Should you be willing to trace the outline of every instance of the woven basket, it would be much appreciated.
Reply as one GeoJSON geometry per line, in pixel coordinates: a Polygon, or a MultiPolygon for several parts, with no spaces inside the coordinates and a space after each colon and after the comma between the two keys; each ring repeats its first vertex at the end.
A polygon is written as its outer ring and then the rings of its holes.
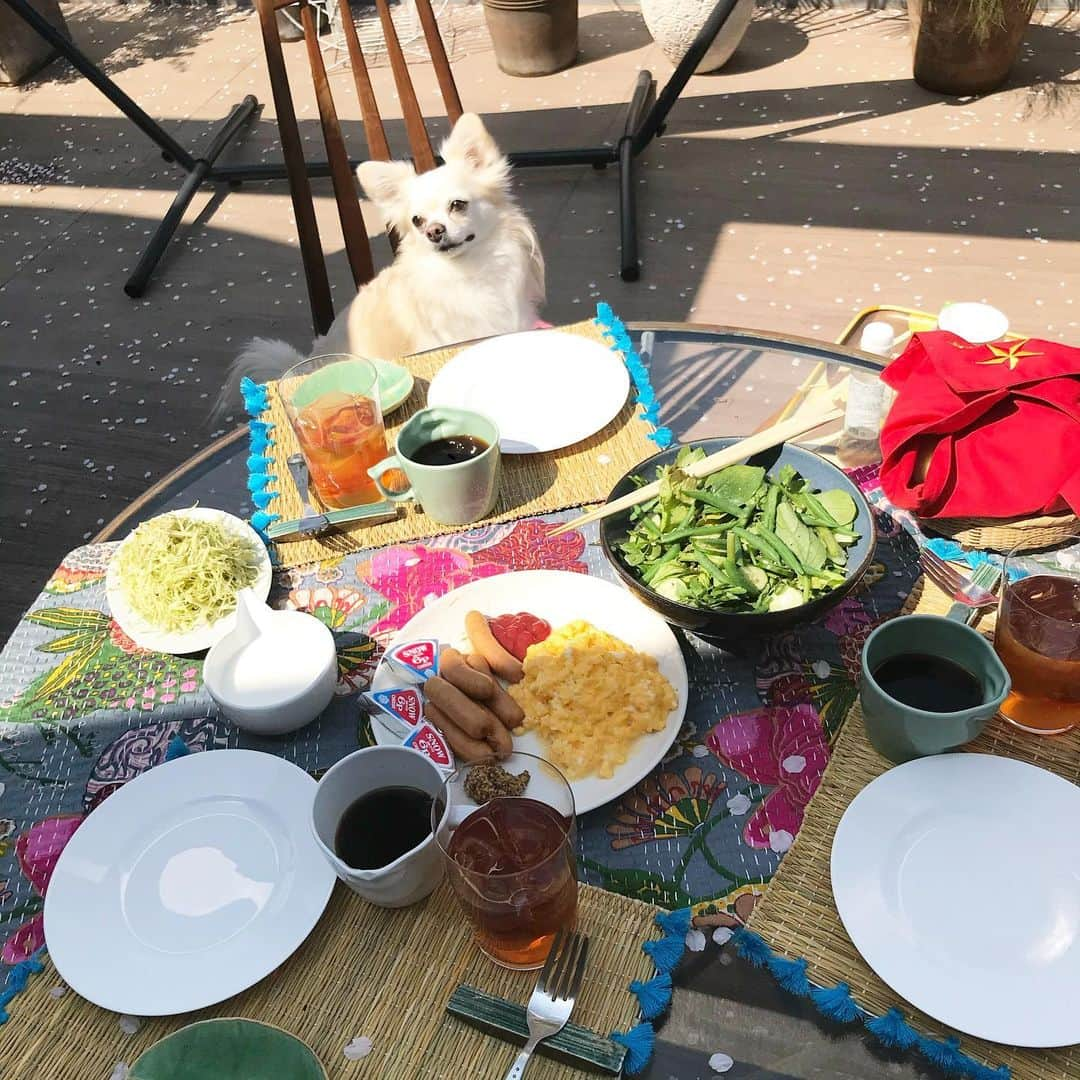
{"type": "Polygon", "coordinates": [[[1069,512],[1035,517],[1010,519],[967,518],[920,519],[921,526],[926,530],[951,538],[967,548],[1005,553],[1013,549],[1036,550],[1052,547],[1080,534],[1080,517],[1069,512]]]}

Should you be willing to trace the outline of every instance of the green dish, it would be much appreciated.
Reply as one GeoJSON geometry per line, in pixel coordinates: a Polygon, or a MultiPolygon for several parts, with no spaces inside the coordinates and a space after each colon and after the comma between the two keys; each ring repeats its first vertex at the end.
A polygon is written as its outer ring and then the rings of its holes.
{"type": "Polygon", "coordinates": [[[136,1060],[129,1073],[129,1080],[287,1080],[327,1080],[326,1072],[312,1051],[298,1038],[276,1027],[250,1020],[235,1018],[209,1020],[190,1025],[157,1042],[136,1060]]]}
{"type": "Polygon", "coordinates": [[[391,412],[405,402],[411,393],[414,385],[414,377],[404,366],[384,360],[376,359],[372,361],[378,373],[378,386],[381,408],[384,415],[391,412]]]}

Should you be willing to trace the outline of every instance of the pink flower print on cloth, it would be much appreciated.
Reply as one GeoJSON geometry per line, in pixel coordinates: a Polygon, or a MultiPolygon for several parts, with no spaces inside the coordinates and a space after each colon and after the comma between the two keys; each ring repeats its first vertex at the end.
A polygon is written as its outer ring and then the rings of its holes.
{"type": "Polygon", "coordinates": [[[373,624],[369,631],[370,636],[384,639],[399,630],[429,602],[470,581],[506,573],[507,567],[481,562],[479,557],[448,549],[417,545],[395,547],[375,553],[371,559],[357,567],[357,576],[388,600],[391,606],[389,613],[373,624]]]}
{"type": "MultiPolygon", "coordinates": [[[[45,819],[34,825],[16,840],[16,855],[23,874],[40,896],[44,897],[53,872],[62,850],[84,819],[82,815],[64,815],[45,819]]],[[[0,952],[0,960],[10,966],[26,959],[45,943],[43,914],[38,914],[23,924],[4,943],[0,952]]]]}
{"type": "Polygon", "coordinates": [[[817,710],[811,705],[803,703],[792,706],[774,706],[730,715],[714,726],[707,736],[706,744],[719,759],[754,782],[776,786],[748,820],[743,832],[744,841],[752,847],[784,851],[800,829],[805,808],[817,788],[828,760],[828,747],[817,710]]]}

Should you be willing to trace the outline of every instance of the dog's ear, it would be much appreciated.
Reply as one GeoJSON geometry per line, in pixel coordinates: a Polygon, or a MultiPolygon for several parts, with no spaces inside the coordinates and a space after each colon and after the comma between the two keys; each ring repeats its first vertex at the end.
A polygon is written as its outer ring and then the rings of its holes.
{"type": "Polygon", "coordinates": [[[494,140],[477,114],[465,113],[460,117],[441,148],[442,158],[449,163],[458,163],[473,171],[480,182],[488,186],[494,191],[503,190],[507,187],[509,166],[494,140]]]}
{"type": "Polygon", "coordinates": [[[381,210],[388,224],[399,226],[408,215],[406,192],[408,184],[415,176],[415,170],[409,162],[366,161],[357,166],[356,175],[364,194],[381,210]]]}

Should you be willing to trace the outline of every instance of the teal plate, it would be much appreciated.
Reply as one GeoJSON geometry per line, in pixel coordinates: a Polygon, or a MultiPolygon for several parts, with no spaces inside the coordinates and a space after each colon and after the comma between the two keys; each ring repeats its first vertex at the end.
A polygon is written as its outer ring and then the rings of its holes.
{"type": "Polygon", "coordinates": [[[207,1020],[190,1025],[157,1042],[137,1059],[128,1074],[130,1080],[290,1080],[327,1080],[326,1072],[314,1054],[301,1040],[278,1028],[254,1021],[239,1018],[207,1020]]]}
{"type": "Polygon", "coordinates": [[[378,373],[378,385],[381,409],[384,415],[390,413],[406,401],[413,389],[414,377],[405,367],[385,360],[377,359],[373,361],[378,373]]]}

